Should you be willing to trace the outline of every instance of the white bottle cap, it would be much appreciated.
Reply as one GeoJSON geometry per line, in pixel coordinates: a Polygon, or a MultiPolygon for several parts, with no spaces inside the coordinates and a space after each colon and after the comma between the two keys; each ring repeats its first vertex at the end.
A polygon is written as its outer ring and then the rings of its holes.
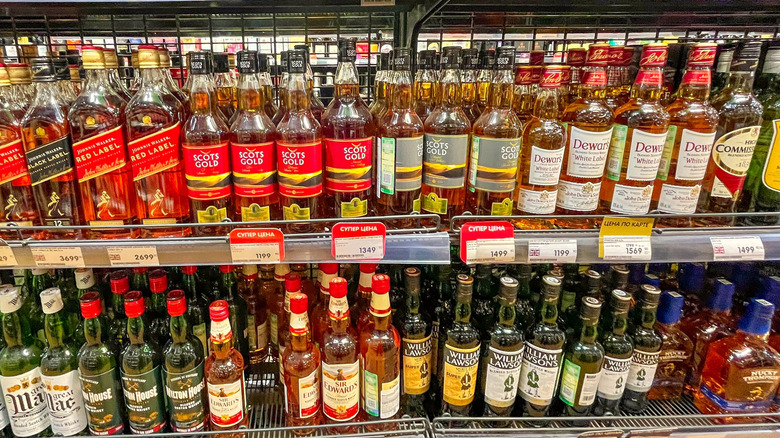
{"type": "Polygon", "coordinates": [[[91,268],[79,268],[75,270],[75,277],[77,288],[82,290],[92,288],[95,284],[95,279],[91,268]]]}
{"type": "Polygon", "coordinates": [[[39,269],[32,269],[31,271],[33,275],[42,275],[48,273],[48,270],[46,269],[41,269],[37,268],[39,269]]]}
{"type": "Polygon", "coordinates": [[[40,294],[41,301],[44,314],[53,314],[58,312],[63,309],[64,305],[62,299],[60,288],[56,287],[52,287],[44,290],[40,294]]]}
{"type": "Polygon", "coordinates": [[[0,313],[6,314],[14,312],[20,309],[22,305],[23,300],[21,296],[19,291],[19,287],[14,286],[0,290],[0,313]]]}
{"type": "Polygon", "coordinates": [[[252,264],[248,264],[243,266],[242,271],[243,275],[253,275],[257,274],[258,270],[257,269],[257,265],[252,264]]]}

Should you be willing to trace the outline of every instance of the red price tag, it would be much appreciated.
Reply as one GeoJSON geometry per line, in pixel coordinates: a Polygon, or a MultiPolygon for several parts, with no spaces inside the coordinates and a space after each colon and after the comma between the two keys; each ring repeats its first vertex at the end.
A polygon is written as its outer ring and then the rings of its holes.
{"type": "Polygon", "coordinates": [[[331,248],[333,257],[337,260],[381,260],[385,256],[386,233],[386,228],[384,224],[377,222],[369,222],[365,223],[339,223],[334,226],[332,232],[332,244],[331,248]]]}
{"type": "Polygon", "coordinates": [[[466,264],[479,263],[515,262],[515,250],[514,227],[507,221],[499,221],[497,222],[471,222],[466,224],[461,228],[460,247],[460,257],[466,264]]]}
{"type": "Polygon", "coordinates": [[[248,263],[278,263],[284,260],[284,236],[280,229],[251,228],[247,229],[235,229],[230,232],[229,236],[231,252],[233,262],[237,264],[248,263]]]}

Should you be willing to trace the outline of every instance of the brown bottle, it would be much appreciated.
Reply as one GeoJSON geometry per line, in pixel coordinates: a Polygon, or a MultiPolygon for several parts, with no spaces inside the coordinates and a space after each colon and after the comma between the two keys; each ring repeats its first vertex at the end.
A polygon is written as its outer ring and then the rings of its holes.
{"type": "Polygon", "coordinates": [[[341,39],[339,45],[338,64],[334,81],[335,86],[334,97],[322,117],[322,129],[325,151],[325,217],[360,217],[372,214],[372,182],[373,144],[376,126],[368,107],[360,97],[358,73],[354,63],[356,55],[355,46],[356,42],[352,39],[341,39]]]}
{"type": "Polygon", "coordinates": [[[461,64],[462,107],[472,125],[481,114],[478,103],[477,96],[477,71],[479,64],[479,54],[477,49],[462,49],[461,64]]]}
{"type": "Polygon", "coordinates": [[[418,59],[417,69],[414,80],[414,110],[424,123],[427,118],[432,112],[436,105],[438,82],[436,73],[434,69],[436,61],[436,52],[432,50],[424,50],[419,52],[418,59]]]}

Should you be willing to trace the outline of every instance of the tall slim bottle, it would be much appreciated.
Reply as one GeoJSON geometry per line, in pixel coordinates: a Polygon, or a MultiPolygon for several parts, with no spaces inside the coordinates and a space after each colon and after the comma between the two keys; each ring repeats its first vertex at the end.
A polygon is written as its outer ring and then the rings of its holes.
{"type": "Polygon", "coordinates": [[[415,112],[424,123],[437,104],[437,100],[438,79],[435,71],[436,57],[436,52],[433,50],[423,50],[418,53],[418,58],[417,67],[414,79],[413,100],[414,98],[413,108],[415,112]]]}
{"type": "Polygon", "coordinates": [[[288,69],[289,63],[289,56],[290,51],[282,51],[280,54],[280,60],[279,67],[280,75],[278,91],[278,96],[279,104],[272,118],[272,123],[278,127],[280,123],[287,113],[288,109],[287,105],[288,99],[289,77],[288,69]]]}
{"type": "Polygon", "coordinates": [[[525,125],[532,117],[536,94],[537,86],[533,81],[533,73],[534,67],[527,65],[515,65],[514,82],[514,95],[512,103],[512,109],[520,121],[525,125]]]}
{"type": "Polygon", "coordinates": [[[321,424],[322,420],[322,403],[320,365],[321,356],[319,348],[311,342],[311,334],[307,315],[308,305],[306,294],[294,293],[290,299],[290,340],[282,358],[284,370],[285,408],[286,426],[296,428],[292,433],[298,436],[313,434],[313,429],[305,429],[302,427],[321,424]]]}
{"type": "Polygon", "coordinates": [[[568,416],[588,416],[595,402],[605,356],[604,348],[597,340],[597,329],[602,303],[596,298],[587,296],[582,298],[580,309],[580,330],[579,337],[568,345],[564,358],[559,395],[560,400],[565,404],[564,414],[568,416]]]}
{"type": "Polygon", "coordinates": [[[432,374],[431,362],[433,349],[432,340],[431,324],[425,312],[421,312],[420,287],[420,272],[418,268],[410,267],[404,270],[406,297],[406,311],[401,325],[402,347],[403,361],[401,407],[403,414],[412,418],[423,417],[427,415],[425,406],[428,401],[428,391],[430,387],[432,374]]]}

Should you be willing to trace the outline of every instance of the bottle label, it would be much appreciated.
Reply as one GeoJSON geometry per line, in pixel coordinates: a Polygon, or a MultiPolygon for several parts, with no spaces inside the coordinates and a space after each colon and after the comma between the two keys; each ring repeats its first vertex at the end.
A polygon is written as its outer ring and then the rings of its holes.
{"type": "Polygon", "coordinates": [[[128,412],[130,428],[133,433],[140,434],[156,433],[166,426],[165,416],[160,414],[164,411],[163,393],[160,391],[161,385],[160,366],[141,374],[127,374],[122,369],[121,376],[125,401],[128,412]]]}
{"type": "Polygon", "coordinates": [[[422,339],[403,339],[403,378],[404,393],[414,395],[423,394],[427,392],[430,386],[431,380],[432,337],[430,335],[422,339]]]}
{"type": "Polygon", "coordinates": [[[223,384],[217,384],[207,383],[209,406],[209,412],[211,423],[218,427],[224,428],[236,425],[243,421],[245,413],[244,408],[243,379],[241,378],[231,383],[223,384]]]}
{"type": "Polygon", "coordinates": [[[311,373],[304,377],[298,378],[298,414],[300,418],[308,418],[313,416],[320,410],[320,381],[319,383],[320,368],[318,367],[311,373]]]}
{"type": "Polygon", "coordinates": [[[85,376],[82,371],[80,376],[90,432],[92,435],[103,436],[120,434],[124,431],[123,418],[120,410],[118,392],[120,386],[116,368],[101,374],[92,376],[85,376]]]}
{"type": "Polygon", "coordinates": [[[516,183],[517,165],[521,142],[521,138],[482,138],[474,135],[472,139],[471,156],[469,170],[469,184],[474,188],[489,192],[510,192],[514,190],[516,183]]]}
{"type": "Polygon", "coordinates": [[[255,315],[247,314],[247,336],[249,351],[253,351],[257,349],[257,334],[255,324],[255,315]]]}
{"type": "Polygon", "coordinates": [[[232,331],[229,319],[226,319],[221,321],[217,321],[213,319],[211,321],[211,338],[212,342],[218,343],[223,342],[233,337],[232,331]]]}
{"type": "Polygon", "coordinates": [[[622,172],[623,158],[625,151],[625,144],[627,136],[628,128],[626,125],[614,124],[607,159],[605,176],[611,180],[618,181],[622,172]]]}
{"type": "Polygon", "coordinates": [[[357,197],[353,197],[349,202],[340,202],[340,212],[339,217],[343,217],[347,218],[352,217],[362,217],[367,215],[368,211],[368,199],[361,199],[357,197]]]}
{"type": "Polygon", "coordinates": [[[241,206],[241,220],[245,222],[256,221],[270,221],[270,206],[262,206],[256,203],[253,203],[248,206],[241,206]]]}
{"type": "Polygon", "coordinates": [[[594,403],[600,376],[600,373],[583,373],[580,365],[574,363],[567,359],[565,359],[561,381],[560,398],[563,402],[570,406],[578,405],[582,407],[589,406],[594,403]],[[582,377],[582,386],[578,383],[582,377]]]}
{"type": "MultiPolygon", "coordinates": [[[[772,131],[772,135],[762,173],[762,180],[763,186],[776,192],[780,192],[780,135],[777,134],[780,132],[780,119],[771,120],[772,131]]],[[[764,70],[767,70],[765,65],[764,70]]]]}
{"type": "Polygon", "coordinates": [[[626,171],[626,177],[628,180],[641,181],[654,181],[657,175],[660,163],[666,141],[667,131],[658,134],[646,132],[638,129],[633,129],[629,154],[628,165],[626,171]]]}
{"type": "Polygon", "coordinates": [[[526,341],[520,378],[520,394],[523,399],[530,403],[541,405],[548,405],[552,400],[557,385],[559,370],[563,353],[563,349],[546,349],[536,346],[526,341]]]}
{"type": "Polygon", "coordinates": [[[431,368],[433,376],[438,376],[438,359],[439,337],[439,333],[440,323],[437,319],[431,323],[431,338],[432,342],[431,361],[431,368]]]}
{"type": "Polygon", "coordinates": [[[24,437],[38,434],[50,426],[50,417],[47,407],[45,388],[39,367],[37,367],[17,376],[0,376],[0,384],[10,419],[11,427],[15,436],[24,437]]]}
{"type": "Polygon", "coordinates": [[[382,385],[380,414],[380,419],[385,419],[392,418],[400,410],[400,375],[390,382],[383,382],[382,385]]]}
{"type": "Polygon", "coordinates": [[[715,132],[709,133],[701,133],[683,128],[681,136],[675,176],[677,180],[699,181],[703,179],[705,175],[709,158],[712,152],[713,144],[715,136],[715,132]]]}
{"type": "Polygon", "coordinates": [[[233,185],[237,196],[246,197],[262,197],[272,195],[276,190],[276,168],[275,145],[274,141],[256,144],[230,144],[233,185]]]}
{"type": "Polygon", "coordinates": [[[25,153],[30,179],[33,186],[34,186],[71,172],[74,166],[70,135],[67,135],[44,145],[38,146],[30,150],[25,153]]]}
{"type": "Polygon", "coordinates": [[[272,346],[278,346],[278,317],[275,313],[269,312],[268,318],[270,327],[269,332],[269,341],[272,346]]]}
{"type": "Polygon", "coordinates": [[[715,165],[714,178],[711,195],[713,197],[736,199],[742,189],[760,132],[760,126],[751,126],[732,131],[719,138],[715,143],[711,157],[715,165]]]}
{"type": "Polygon", "coordinates": [[[136,181],[174,167],[180,163],[180,153],[179,149],[180,141],[180,133],[181,127],[179,121],[175,125],[168,127],[149,135],[127,143],[132,169],[133,180],[136,181]]]}
{"type": "Polygon", "coordinates": [[[203,361],[200,361],[193,369],[182,373],[174,372],[166,372],[165,383],[165,388],[171,426],[174,432],[185,433],[200,431],[205,429],[205,409],[204,392],[205,386],[203,361]]]}
{"type": "Polygon", "coordinates": [[[379,190],[377,193],[392,195],[397,191],[402,192],[412,191],[420,189],[422,181],[422,176],[424,141],[424,136],[407,138],[393,138],[383,137],[379,139],[379,152],[377,156],[377,174],[379,190]]]}
{"type": "Polygon", "coordinates": [[[566,174],[569,176],[581,178],[602,178],[609,151],[613,130],[613,126],[605,131],[589,131],[570,125],[568,156],[566,174]]]}
{"type": "Polygon", "coordinates": [[[652,385],[655,374],[658,364],[660,352],[649,353],[639,350],[634,350],[629,369],[628,377],[626,381],[626,388],[632,391],[637,392],[644,393],[649,391],[652,385]]]}
{"type": "Polygon", "coordinates": [[[268,344],[268,321],[266,320],[261,324],[256,327],[256,349],[261,350],[267,348],[268,344]]]}
{"type": "MultiPolygon", "coordinates": [[[[716,405],[725,411],[733,413],[767,412],[772,405],[771,393],[769,398],[766,398],[764,393],[761,393],[764,399],[755,399],[753,396],[736,401],[732,401],[722,397],[715,393],[706,383],[700,385],[700,392],[716,405]]],[[[759,390],[762,388],[755,388],[759,390]]]]}
{"type": "Polygon", "coordinates": [[[356,417],[359,411],[360,393],[359,383],[360,371],[360,362],[356,361],[352,364],[328,364],[323,361],[322,366],[323,410],[325,415],[332,420],[341,422],[350,420],[356,417]]]}
{"type": "Polygon", "coordinates": [[[327,189],[333,192],[356,192],[369,190],[372,184],[373,138],[365,138],[361,139],[324,139],[326,154],[326,173],[325,184],[327,189]]]}
{"type": "Polygon", "coordinates": [[[588,212],[594,211],[598,208],[599,196],[601,188],[601,182],[594,182],[578,183],[569,181],[561,180],[558,186],[558,194],[556,203],[557,207],[569,210],[588,212]]]}
{"type": "Polygon", "coordinates": [[[635,85],[641,85],[657,87],[661,87],[663,84],[663,72],[659,70],[652,70],[640,69],[635,80],[635,85]]]}
{"type": "Polygon", "coordinates": [[[537,214],[552,214],[555,209],[557,198],[557,190],[544,190],[538,191],[523,189],[521,188],[518,193],[517,208],[524,213],[537,214]]]}
{"type": "Polygon", "coordinates": [[[3,398],[4,397],[0,397],[0,430],[5,429],[10,423],[10,421],[8,417],[8,411],[6,407],[3,398]]]}
{"type": "MultiPolygon", "coordinates": [[[[776,368],[746,368],[732,371],[729,375],[729,379],[737,383],[726,387],[721,400],[733,407],[746,410],[755,409],[757,405],[767,406],[776,395],[776,389],[780,380],[780,374],[776,368]],[[746,406],[739,406],[742,402],[746,406]]],[[[707,395],[704,389],[707,385],[703,382],[701,386],[703,394],[707,395]]]]}
{"type": "Polygon", "coordinates": [[[653,188],[652,184],[642,187],[637,187],[618,184],[615,184],[610,210],[612,212],[624,214],[647,214],[649,210],[653,188]]]}
{"type": "MultiPolygon", "coordinates": [[[[22,177],[28,176],[27,165],[21,139],[0,145],[0,185],[10,182],[22,177]]],[[[25,180],[29,183],[29,177],[25,180]]]]}
{"type": "MultiPolygon", "coordinates": [[[[323,183],[323,148],[321,142],[316,142],[300,144],[290,144],[277,142],[278,177],[279,191],[281,195],[294,198],[306,198],[318,196],[322,193],[323,183]]],[[[299,217],[288,217],[285,209],[285,220],[303,219],[299,217]]],[[[308,208],[298,210],[306,210],[306,219],[308,219],[308,208]]]]}
{"type": "MultiPolygon", "coordinates": [[[[423,183],[431,187],[444,188],[463,188],[465,181],[469,134],[453,135],[425,134],[425,142],[423,183]]],[[[423,209],[430,211],[423,204],[423,209]]]]}
{"type": "Polygon", "coordinates": [[[531,159],[529,173],[529,184],[534,185],[545,185],[549,186],[558,184],[562,166],[565,148],[550,150],[532,146],[531,151],[531,159]]]}
{"type": "Polygon", "coordinates": [[[654,376],[654,386],[659,387],[663,387],[673,385],[678,385],[682,387],[690,370],[690,360],[693,353],[683,350],[662,350],[658,362],[657,370],[654,376]]]}
{"type": "Polygon", "coordinates": [[[598,386],[598,397],[609,400],[617,400],[621,399],[625,389],[631,362],[631,358],[624,358],[622,359],[606,356],[604,362],[598,386]]]}
{"type": "Polygon", "coordinates": [[[477,381],[477,374],[480,356],[480,346],[466,349],[456,348],[446,343],[444,350],[443,389],[443,398],[446,403],[456,406],[466,406],[472,403],[474,398],[477,381]]]}
{"type": "Polygon", "coordinates": [[[663,184],[660,193],[658,204],[658,210],[663,213],[678,214],[686,214],[695,213],[701,189],[701,185],[689,186],[680,186],[668,184],[663,184]]]}
{"type": "Polygon", "coordinates": [[[439,197],[436,193],[431,192],[426,195],[422,197],[422,209],[427,212],[441,214],[446,214],[448,205],[448,199],[439,197]]]}
{"type": "MultiPolygon", "coordinates": [[[[123,126],[118,126],[107,131],[77,142],[72,145],[77,177],[80,183],[124,167],[127,163],[123,133],[123,126]]],[[[88,117],[88,121],[92,118],[88,117]]]]}
{"type": "Polygon", "coordinates": [[[711,85],[711,69],[704,69],[702,70],[686,70],[683,76],[682,80],[682,84],[696,85],[700,85],[707,86],[711,85]]]}
{"type": "Polygon", "coordinates": [[[485,386],[485,399],[486,403],[494,407],[509,407],[513,405],[515,401],[519,384],[523,358],[524,346],[515,351],[499,350],[490,345],[487,364],[487,368],[485,386]]]}
{"type": "Polygon", "coordinates": [[[46,396],[53,434],[64,436],[70,436],[87,429],[87,420],[82,391],[80,385],[78,370],[74,370],[57,376],[42,376],[44,386],[46,390],[46,396]]]}
{"type": "Polygon", "coordinates": [[[194,200],[213,200],[220,199],[230,196],[232,192],[229,147],[228,141],[217,145],[207,145],[201,146],[182,144],[184,155],[188,197],[194,200]]]}

